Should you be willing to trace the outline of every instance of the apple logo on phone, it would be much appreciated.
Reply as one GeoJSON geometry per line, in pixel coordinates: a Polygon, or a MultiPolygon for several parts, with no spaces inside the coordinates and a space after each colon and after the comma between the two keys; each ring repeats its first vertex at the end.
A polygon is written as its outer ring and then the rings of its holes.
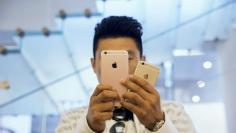
{"type": "Polygon", "coordinates": [[[144,79],[148,79],[148,74],[144,74],[144,79]]]}
{"type": "Polygon", "coordinates": [[[117,63],[115,62],[113,63],[112,64],[112,68],[117,68],[117,63]]]}

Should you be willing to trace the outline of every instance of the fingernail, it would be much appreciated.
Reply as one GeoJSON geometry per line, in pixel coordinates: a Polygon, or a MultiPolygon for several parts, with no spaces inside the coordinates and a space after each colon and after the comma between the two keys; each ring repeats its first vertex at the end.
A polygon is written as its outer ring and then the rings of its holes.
{"type": "Polygon", "coordinates": [[[125,83],[125,80],[123,79],[119,82],[121,83],[125,83]]]}

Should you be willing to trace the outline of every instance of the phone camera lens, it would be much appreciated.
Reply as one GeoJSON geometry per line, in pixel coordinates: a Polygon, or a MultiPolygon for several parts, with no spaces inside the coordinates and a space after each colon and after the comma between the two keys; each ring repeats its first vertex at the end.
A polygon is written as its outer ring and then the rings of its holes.
{"type": "Polygon", "coordinates": [[[104,52],[104,54],[107,54],[107,52],[104,52]]]}
{"type": "Polygon", "coordinates": [[[140,63],[143,65],[144,65],[144,62],[140,63]]]}

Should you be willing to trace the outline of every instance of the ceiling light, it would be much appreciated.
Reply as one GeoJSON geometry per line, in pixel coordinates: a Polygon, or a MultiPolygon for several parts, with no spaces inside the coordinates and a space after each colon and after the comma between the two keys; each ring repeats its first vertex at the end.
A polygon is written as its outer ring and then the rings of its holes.
{"type": "Polygon", "coordinates": [[[206,69],[211,69],[213,65],[211,61],[206,61],[203,63],[203,67],[206,69]]]}
{"type": "Polygon", "coordinates": [[[202,52],[198,50],[186,49],[174,49],[173,51],[173,55],[176,56],[196,56],[203,55],[203,53],[202,52]]]}
{"type": "Polygon", "coordinates": [[[196,95],[192,96],[192,102],[197,103],[199,103],[201,99],[200,96],[196,95]]]}
{"type": "Polygon", "coordinates": [[[197,85],[199,88],[204,88],[206,85],[207,84],[203,81],[199,81],[198,80],[197,85]]]}

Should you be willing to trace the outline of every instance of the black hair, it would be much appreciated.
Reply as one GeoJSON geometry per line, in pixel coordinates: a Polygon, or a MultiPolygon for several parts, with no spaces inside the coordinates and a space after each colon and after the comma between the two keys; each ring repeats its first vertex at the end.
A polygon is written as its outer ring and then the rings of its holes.
{"type": "Polygon", "coordinates": [[[140,57],[142,56],[143,52],[142,43],[142,39],[141,37],[143,33],[141,24],[135,19],[131,17],[123,16],[109,16],[111,17],[104,18],[101,22],[97,24],[95,28],[95,32],[93,40],[93,53],[94,59],[96,55],[96,51],[98,47],[98,43],[99,39],[113,38],[122,37],[129,37],[133,39],[136,43],[136,45],[140,53],[140,57]]]}

